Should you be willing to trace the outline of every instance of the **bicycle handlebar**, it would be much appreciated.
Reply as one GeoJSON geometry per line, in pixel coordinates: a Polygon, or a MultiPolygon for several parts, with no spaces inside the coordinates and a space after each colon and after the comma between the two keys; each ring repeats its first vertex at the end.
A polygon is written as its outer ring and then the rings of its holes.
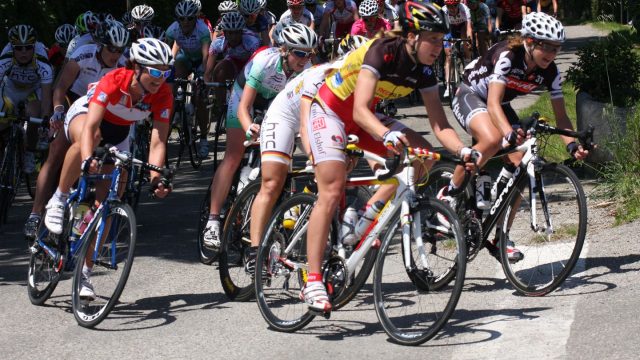
{"type": "Polygon", "coordinates": [[[590,124],[587,130],[576,131],[565,129],[560,129],[547,124],[537,111],[535,112],[528,118],[521,120],[521,125],[526,132],[529,128],[539,132],[559,135],[576,138],[578,139],[585,150],[589,150],[594,148],[593,137],[594,127],[590,124]]]}
{"type": "MultiPolygon", "coordinates": [[[[41,125],[47,125],[47,123],[44,118],[33,117],[29,117],[25,119],[30,123],[41,125]]],[[[10,115],[5,112],[0,112],[0,118],[6,118],[10,116],[10,115]]],[[[20,117],[16,116],[16,120],[21,120],[20,117]]]]}

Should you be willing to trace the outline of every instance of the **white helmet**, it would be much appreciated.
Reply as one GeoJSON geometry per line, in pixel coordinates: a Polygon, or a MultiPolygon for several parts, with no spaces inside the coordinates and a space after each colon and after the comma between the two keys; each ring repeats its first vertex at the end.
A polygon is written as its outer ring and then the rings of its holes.
{"type": "Polygon", "coordinates": [[[249,15],[258,13],[261,9],[261,5],[259,1],[257,0],[241,0],[239,4],[239,11],[244,15],[249,15]]]}
{"type": "Polygon", "coordinates": [[[317,44],[317,36],[315,32],[305,25],[298,23],[292,25],[286,26],[282,31],[280,35],[283,44],[290,48],[302,48],[306,49],[311,48],[316,48],[317,44]]]}
{"type": "Polygon", "coordinates": [[[533,12],[526,15],[523,19],[521,32],[522,36],[534,38],[540,40],[545,40],[563,43],[565,40],[565,32],[562,24],[558,20],[547,14],[542,12],[533,12]]]}
{"type": "Polygon", "coordinates": [[[103,45],[109,45],[121,48],[123,48],[128,45],[129,39],[129,32],[125,26],[121,22],[115,21],[107,21],[102,25],[103,27],[102,35],[100,41],[103,45]]]}
{"type": "Polygon", "coordinates": [[[218,10],[220,14],[224,14],[225,13],[234,11],[238,11],[238,6],[236,2],[228,0],[221,2],[218,7],[218,10]]]}
{"type": "Polygon", "coordinates": [[[59,44],[68,45],[70,42],[77,34],[74,26],[70,24],[63,24],[56,29],[55,34],[55,39],[59,44]]]}
{"type": "Polygon", "coordinates": [[[199,11],[197,6],[194,2],[187,0],[183,0],[178,3],[175,7],[175,16],[179,18],[180,17],[195,17],[199,11]]]}
{"type": "Polygon", "coordinates": [[[36,44],[37,35],[36,30],[30,25],[20,24],[22,25],[16,25],[9,29],[8,34],[9,42],[13,45],[36,44]]]}
{"type": "Polygon", "coordinates": [[[342,56],[349,52],[358,48],[368,41],[368,38],[361,35],[346,35],[344,39],[338,44],[337,55],[342,56]]]}
{"type": "Polygon", "coordinates": [[[244,29],[245,25],[245,21],[243,16],[238,12],[234,12],[236,11],[224,14],[221,20],[219,25],[222,30],[232,31],[236,30],[240,30],[244,29]]]}
{"type": "Polygon", "coordinates": [[[186,0],[189,1],[195,4],[199,12],[200,11],[202,10],[202,4],[200,0],[186,0]]]}
{"type": "Polygon", "coordinates": [[[131,11],[131,16],[134,21],[142,22],[145,21],[147,22],[152,20],[154,17],[154,13],[155,15],[153,8],[145,4],[141,5],[139,5],[134,7],[131,11]]]}
{"type": "Polygon", "coordinates": [[[376,0],[365,0],[360,4],[358,12],[360,16],[363,17],[367,17],[374,16],[378,14],[378,4],[376,0]]]}
{"type": "Polygon", "coordinates": [[[152,38],[141,38],[132,44],[131,49],[131,60],[142,65],[173,65],[173,58],[170,47],[160,40],[152,38]]]}
{"type": "Polygon", "coordinates": [[[258,0],[258,4],[259,3],[261,9],[266,9],[267,7],[267,0],[258,0]]]}

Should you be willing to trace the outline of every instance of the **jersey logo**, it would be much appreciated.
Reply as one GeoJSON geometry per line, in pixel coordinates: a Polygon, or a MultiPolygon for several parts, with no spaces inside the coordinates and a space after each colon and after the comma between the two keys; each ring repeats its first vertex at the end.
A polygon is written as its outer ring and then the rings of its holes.
{"type": "Polygon", "coordinates": [[[316,131],[326,128],[326,126],[325,119],[322,117],[318,117],[320,118],[314,118],[312,121],[313,130],[316,131]]]}
{"type": "Polygon", "coordinates": [[[98,95],[96,100],[104,104],[105,103],[107,102],[107,95],[106,93],[101,91],[98,95]]]}
{"type": "Polygon", "coordinates": [[[334,83],[336,86],[340,86],[343,82],[343,79],[339,71],[338,71],[334,74],[333,79],[334,77],[334,83]]]}
{"type": "Polygon", "coordinates": [[[526,93],[528,93],[532,91],[538,87],[538,84],[525,81],[521,80],[511,77],[507,77],[507,88],[513,89],[519,92],[526,93]]]}

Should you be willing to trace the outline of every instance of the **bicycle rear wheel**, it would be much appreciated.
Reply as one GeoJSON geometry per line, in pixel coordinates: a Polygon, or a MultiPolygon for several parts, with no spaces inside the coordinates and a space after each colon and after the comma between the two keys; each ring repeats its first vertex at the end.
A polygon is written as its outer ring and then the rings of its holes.
{"type": "Polygon", "coordinates": [[[247,185],[238,196],[232,205],[225,223],[223,232],[222,245],[219,259],[219,272],[222,285],[224,292],[230,299],[240,301],[247,301],[254,297],[255,291],[252,275],[245,271],[245,252],[251,247],[250,234],[251,208],[254,200],[258,193],[261,187],[261,179],[258,178],[247,185]]]}
{"type": "Polygon", "coordinates": [[[502,220],[501,243],[501,261],[506,277],[518,292],[528,296],[543,296],[557,288],[571,273],[579,258],[586,234],[587,216],[586,200],[581,184],[572,170],[562,164],[545,164],[541,170],[536,172],[536,188],[532,190],[529,184],[528,177],[518,185],[516,193],[502,220]],[[514,263],[509,262],[507,255],[507,239],[514,240],[517,247],[524,255],[523,259],[514,263]],[[509,219],[513,219],[510,227],[503,224],[509,224],[509,219]],[[531,196],[536,196],[534,205],[531,196]],[[535,215],[536,223],[531,222],[535,215]]]}
{"type": "Polygon", "coordinates": [[[197,133],[197,125],[191,123],[195,123],[195,122],[193,117],[189,116],[183,111],[181,118],[184,137],[183,139],[184,145],[188,150],[190,162],[193,168],[197,169],[201,166],[202,160],[198,155],[198,152],[196,140],[198,138],[197,133]]]}
{"type": "MultiPolygon", "coordinates": [[[[34,305],[42,305],[51,295],[55,289],[61,277],[65,266],[67,254],[66,241],[62,241],[61,236],[57,236],[57,243],[48,238],[56,235],[50,234],[43,221],[41,221],[37,231],[37,235],[36,240],[33,245],[29,264],[27,288],[30,301],[34,305]],[[57,253],[57,257],[47,253],[43,247],[39,245],[39,240],[52,247],[57,253]]],[[[64,229],[62,234],[66,233],[66,229],[64,229]]]]}
{"type": "Polygon", "coordinates": [[[94,221],[91,227],[87,229],[88,233],[79,253],[72,283],[72,304],[74,316],[79,325],[90,328],[95,326],[105,319],[113,307],[117,303],[127,281],[132,266],[136,241],[136,219],[133,211],[128,204],[120,203],[113,203],[105,216],[100,212],[95,215],[101,217],[98,221],[94,221]],[[95,290],[96,298],[92,301],[80,298],[80,293],[83,275],[82,270],[87,261],[87,256],[94,262],[90,278],[95,290]],[[98,246],[94,246],[97,238],[102,239],[98,246]]]}
{"type": "MultiPolygon", "coordinates": [[[[412,228],[410,258],[405,258],[401,227],[395,225],[395,231],[388,231],[377,258],[374,270],[374,295],[375,309],[382,326],[393,341],[403,345],[419,345],[431,339],[445,325],[455,309],[462,290],[466,268],[466,248],[457,216],[448,206],[438,201],[422,200],[417,209],[412,211],[415,220],[419,217],[423,240],[423,244],[418,245],[412,228]],[[447,228],[435,223],[438,214],[445,217],[451,225],[447,228]],[[453,278],[447,279],[449,273],[453,273],[453,278]]],[[[397,216],[394,223],[400,223],[397,216]]]]}

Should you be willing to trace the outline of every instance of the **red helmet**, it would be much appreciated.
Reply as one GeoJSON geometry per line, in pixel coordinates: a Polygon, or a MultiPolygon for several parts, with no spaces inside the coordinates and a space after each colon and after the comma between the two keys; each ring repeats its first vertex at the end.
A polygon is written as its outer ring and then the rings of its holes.
{"type": "Polygon", "coordinates": [[[459,5],[460,1],[461,0],[446,0],[444,1],[445,5],[459,5]]]}
{"type": "Polygon", "coordinates": [[[287,6],[300,6],[304,5],[304,0],[287,0],[287,6]]]}

